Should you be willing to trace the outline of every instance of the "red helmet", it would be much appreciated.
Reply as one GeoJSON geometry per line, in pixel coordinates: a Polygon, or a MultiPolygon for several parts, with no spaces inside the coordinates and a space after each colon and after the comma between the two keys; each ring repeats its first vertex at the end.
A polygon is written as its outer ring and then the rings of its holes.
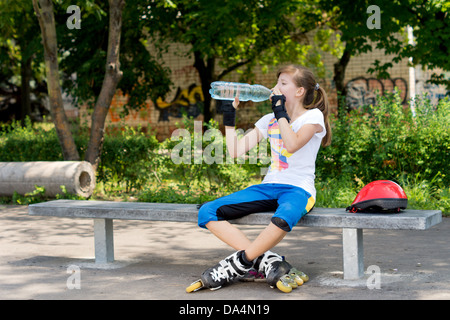
{"type": "Polygon", "coordinates": [[[350,206],[345,209],[354,213],[359,212],[399,212],[407,207],[407,197],[403,189],[395,182],[387,180],[379,180],[370,183],[360,190],[351,206],[350,206]]]}

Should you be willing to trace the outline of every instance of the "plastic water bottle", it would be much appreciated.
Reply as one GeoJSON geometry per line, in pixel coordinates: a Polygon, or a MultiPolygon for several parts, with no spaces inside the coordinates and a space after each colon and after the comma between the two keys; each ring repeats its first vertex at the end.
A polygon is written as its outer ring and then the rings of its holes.
{"type": "Polygon", "coordinates": [[[242,83],[218,81],[212,83],[209,92],[212,98],[220,100],[233,100],[238,94],[239,98],[239,101],[249,101],[260,102],[269,99],[271,94],[271,90],[261,85],[253,85],[242,83]]]}

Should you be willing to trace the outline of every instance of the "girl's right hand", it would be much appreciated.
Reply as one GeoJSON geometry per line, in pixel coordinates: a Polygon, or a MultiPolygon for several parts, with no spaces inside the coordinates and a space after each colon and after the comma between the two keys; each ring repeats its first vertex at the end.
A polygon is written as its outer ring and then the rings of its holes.
{"type": "Polygon", "coordinates": [[[233,106],[236,110],[239,104],[239,95],[237,95],[234,99],[234,101],[232,103],[233,106]]]}
{"type": "Polygon", "coordinates": [[[235,109],[237,109],[237,108],[239,104],[239,99],[240,87],[238,87],[237,90],[236,95],[232,104],[235,109]]]}

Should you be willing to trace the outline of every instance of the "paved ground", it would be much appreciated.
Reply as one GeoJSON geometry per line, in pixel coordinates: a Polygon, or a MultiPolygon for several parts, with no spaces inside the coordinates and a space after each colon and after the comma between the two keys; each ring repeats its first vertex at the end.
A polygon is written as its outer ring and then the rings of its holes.
{"type": "MultiPolygon", "coordinates": [[[[93,224],[91,220],[77,220],[49,217],[28,217],[26,206],[10,206],[0,205],[0,299],[54,299],[58,300],[81,299],[216,300],[267,300],[344,299],[348,300],[363,299],[450,299],[450,218],[444,218],[442,223],[426,231],[398,231],[364,230],[365,268],[375,264],[381,272],[379,289],[369,289],[367,284],[370,274],[364,280],[348,281],[342,279],[342,247],[340,230],[299,227],[288,235],[274,251],[286,256],[288,261],[309,275],[311,281],[287,295],[271,288],[265,283],[237,283],[217,291],[204,290],[189,294],[185,293],[185,287],[197,279],[204,270],[232,252],[232,251],[205,230],[201,230],[191,223],[177,223],[126,221],[114,221],[115,250],[116,262],[111,265],[98,267],[93,264],[94,251],[93,224]]],[[[252,238],[263,228],[254,226],[241,226],[252,238]]]]}

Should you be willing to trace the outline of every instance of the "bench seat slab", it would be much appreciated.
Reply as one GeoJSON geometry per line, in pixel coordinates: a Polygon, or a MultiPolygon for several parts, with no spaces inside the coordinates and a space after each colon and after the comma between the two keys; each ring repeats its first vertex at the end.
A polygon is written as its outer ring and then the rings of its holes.
{"type": "MultiPolygon", "coordinates": [[[[51,216],[81,218],[91,218],[160,221],[197,222],[198,209],[195,204],[159,203],[123,202],[76,200],[56,200],[47,202],[29,205],[29,214],[39,216],[51,216]]],[[[440,210],[406,210],[401,213],[393,214],[358,214],[347,212],[342,208],[315,208],[298,222],[298,226],[365,229],[425,230],[443,221],[440,210]]],[[[270,222],[273,212],[262,212],[231,221],[237,224],[266,225],[270,222]]]]}

